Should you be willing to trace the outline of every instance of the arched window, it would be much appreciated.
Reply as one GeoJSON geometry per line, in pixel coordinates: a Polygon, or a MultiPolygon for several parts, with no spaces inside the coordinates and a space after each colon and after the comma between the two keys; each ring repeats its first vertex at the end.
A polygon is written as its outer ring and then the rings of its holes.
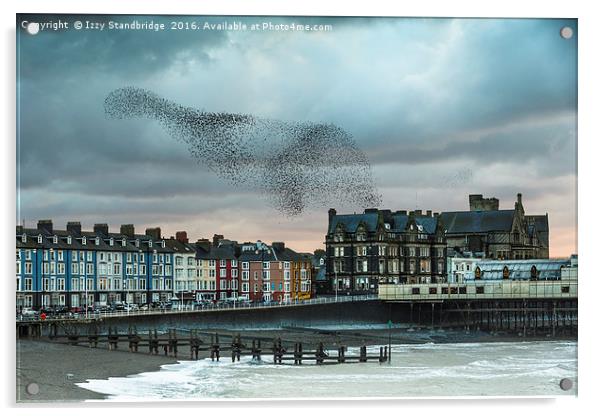
{"type": "Polygon", "coordinates": [[[509,270],[507,266],[504,266],[503,273],[503,279],[509,279],[509,270]]]}
{"type": "Polygon", "coordinates": [[[475,278],[476,280],[480,280],[481,278],[481,270],[479,266],[478,265],[475,269],[475,278]]]}
{"type": "Polygon", "coordinates": [[[533,280],[537,280],[538,274],[537,269],[535,265],[533,265],[530,270],[530,279],[533,280]]]}

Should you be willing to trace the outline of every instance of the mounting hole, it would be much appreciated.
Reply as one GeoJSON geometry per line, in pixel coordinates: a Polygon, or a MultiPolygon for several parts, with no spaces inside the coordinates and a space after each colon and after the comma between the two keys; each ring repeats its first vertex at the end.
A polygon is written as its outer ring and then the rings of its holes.
{"type": "Polygon", "coordinates": [[[573,382],[571,379],[567,378],[562,378],[559,384],[559,385],[562,390],[566,391],[570,390],[573,386],[573,382]]]}
{"type": "Polygon", "coordinates": [[[566,26],[562,28],[560,32],[561,37],[565,39],[571,39],[573,36],[573,30],[571,27],[567,26],[566,26]]]}
{"type": "Polygon", "coordinates": [[[35,22],[31,22],[27,24],[26,28],[27,32],[31,35],[35,35],[39,32],[40,28],[39,23],[35,22]]]}
{"type": "Polygon", "coordinates": [[[26,386],[26,392],[30,395],[37,395],[39,392],[39,385],[36,383],[31,383],[26,386]]]}

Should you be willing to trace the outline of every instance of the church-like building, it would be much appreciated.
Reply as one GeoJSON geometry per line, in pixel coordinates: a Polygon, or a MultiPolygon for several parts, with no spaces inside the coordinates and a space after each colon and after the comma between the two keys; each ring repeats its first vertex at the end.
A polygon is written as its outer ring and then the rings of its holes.
{"type": "Polygon", "coordinates": [[[485,198],[481,195],[469,195],[470,211],[443,212],[440,217],[444,229],[448,248],[461,253],[471,252],[475,255],[495,259],[526,259],[537,258],[544,259],[549,258],[549,230],[548,215],[526,215],[522,202],[522,196],[519,192],[513,209],[500,210],[498,198],[485,198]]]}

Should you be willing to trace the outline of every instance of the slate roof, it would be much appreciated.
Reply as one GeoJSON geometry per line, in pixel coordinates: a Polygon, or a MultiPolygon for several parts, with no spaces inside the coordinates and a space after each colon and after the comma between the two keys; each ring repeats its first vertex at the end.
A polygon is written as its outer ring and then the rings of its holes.
{"type": "MultiPolygon", "coordinates": [[[[141,241],[147,241],[151,238],[146,235],[136,235],[132,238],[119,233],[108,233],[108,235],[91,231],[81,231],[81,233],[73,233],[68,230],[63,230],[53,229],[51,232],[44,229],[30,228],[24,228],[21,232],[16,234],[16,248],[34,248],[74,250],[91,250],[114,251],[137,251],[141,250],[146,251],[147,248],[135,246],[134,242],[137,237],[141,241]],[[23,234],[27,234],[27,239],[26,243],[21,242],[21,238],[23,234]],[[42,236],[42,244],[37,243],[38,234],[42,236]],[[71,236],[71,244],[66,243],[68,236],[71,236]],[[82,245],[82,237],[86,237],[86,244],[82,245]],[[126,246],[122,245],[122,238],[126,238],[126,246]],[[58,238],[56,245],[53,240],[55,234],[58,238]],[[110,245],[110,237],[114,240],[113,246],[110,245]],[[99,237],[99,245],[96,244],[96,237],[99,237]]],[[[173,250],[166,246],[164,249],[161,245],[161,240],[154,240],[152,249],[158,252],[172,252],[173,250]]]]}
{"type": "Polygon", "coordinates": [[[315,276],[315,281],[326,281],[328,280],[326,276],[326,269],[325,265],[322,265],[319,269],[317,274],[315,276]]]}
{"type": "Polygon", "coordinates": [[[278,260],[274,252],[271,247],[266,250],[248,250],[242,251],[238,259],[240,261],[278,261],[278,260]]]}
{"type": "Polygon", "coordinates": [[[222,246],[216,247],[212,245],[207,247],[196,246],[196,259],[215,260],[236,260],[237,258],[235,255],[235,247],[231,245],[222,246]]]}
{"type": "Polygon", "coordinates": [[[444,229],[449,234],[480,233],[495,231],[511,231],[515,210],[498,210],[496,211],[472,211],[442,212],[440,216],[444,229]]]}
{"type": "Polygon", "coordinates": [[[548,215],[525,215],[525,219],[528,225],[529,235],[532,236],[534,231],[536,233],[540,243],[544,245],[545,247],[549,247],[549,230],[548,215]]]}
{"type": "Polygon", "coordinates": [[[365,223],[368,232],[372,232],[376,231],[378,223],[378,213],[372,213],[355,214],[335,215],[330,223],[328,234],[333,233],[338,225],[341,224],[345,227],[345,232],[355,232],[360,224],[361,222],[365,223]]]}
{"type": "MultiPolygon", "coordinates": [[[[352,214],[336,215],[332,218],[329,229],[329,234],[334,233],[338,225],[341,224],[344,226],[346,232],[356,232],[359,225],[363,222],[368,232],[375,232],[377,229],[379,212],[368,212],[360,214],[352,214]]],[[[383,218],[383,223],[390,223],[390,231],[395,232],[404,232],[410,217],[408,214],[392,213],[388,209],[379,211],[383,218]]],[[[432,216],[420,215],[411,216],[415,219],[416,224],[422,227],[424,232],[430,234],[434,234],[437,226],[437,218],[432,216]]]]}
{"type": "Polygon", "coordinates": [[[187,243],[185,243],[173,238],[165,240],[166,244],[166,247],[168,247],[174,251],[174,253],[181,254],[196,254],[195,247],[187,243]]]}

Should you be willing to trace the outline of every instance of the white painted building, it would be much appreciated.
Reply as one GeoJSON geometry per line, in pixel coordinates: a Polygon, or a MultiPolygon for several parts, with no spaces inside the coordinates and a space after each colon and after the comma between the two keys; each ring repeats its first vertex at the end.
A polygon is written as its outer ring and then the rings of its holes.
{"type": "Polygon", "coordinates": [[[481,258],[469,257],[447,257],[447,270],[448,274],[447,279],[448,283],[463,283],[468,280],[474,280],[474,272],[478,262],[482,260],[481,258]]]}

